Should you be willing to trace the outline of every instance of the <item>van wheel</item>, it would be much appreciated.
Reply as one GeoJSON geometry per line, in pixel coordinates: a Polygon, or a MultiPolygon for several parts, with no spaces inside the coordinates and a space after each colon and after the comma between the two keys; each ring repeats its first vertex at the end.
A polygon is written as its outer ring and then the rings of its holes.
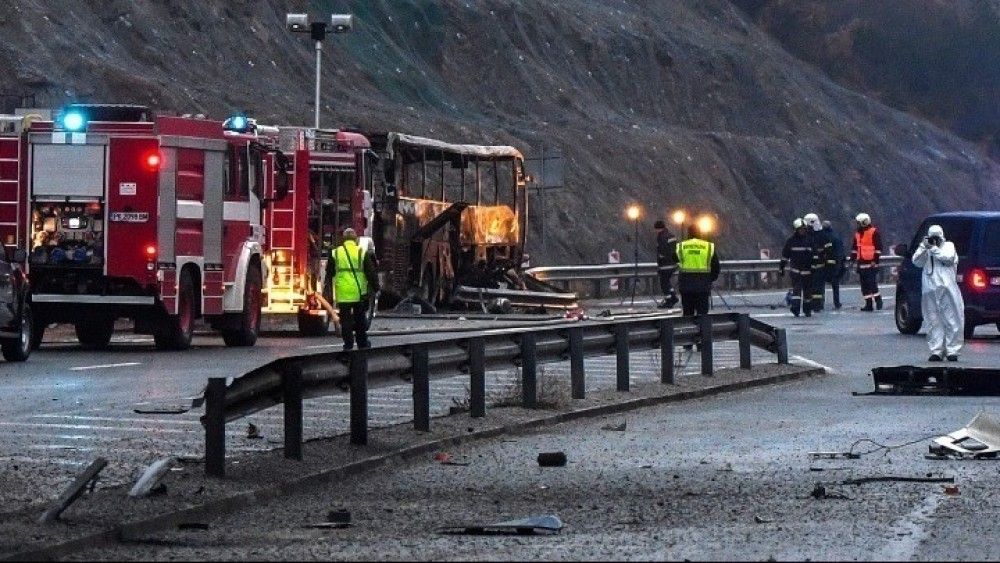
{"type": "Polygon", "coordinates": [[[230,347],[248,347],[254,345],[258,337],[261,315],[262,283],[260,267],[252,263],[248,271],[244,291],[244,303],[243,312],[238,315],[237,328],[223,330],[222,334],[225,344],[230,347]]]}
{"type": "Polygon", "coordinates": [[[26,302],[22,312],[20,327],[20,335],[18,339],[6,340],[0,344],[0,349],[5,360],[9,362],[21,362],[26,361],[29,356],[32,349],[34,324],[30,307],[26,302]]]}
{"type": "Polygon", "coordinates": [[[82,321],[74,324],[75,332],[78,340],[83,347],[89,349],[104,349],[108,347],[114,330],[114,318],[95,318],[82,321]]]}
{"type": "Polygon", "coordinates": [[[187,350],[192,343],[196,310],[196,291],[190,270],[183,270],[181,276],[178,291],[178,315],[170,315],[164,327],[154,335],[154,341],[157,349],[164,350],[187,350]]]}
{"type": "Polygon", "coordinates": [[[922,324],[922,319],[915,319],[913,313],[906,297],[904,294],[899,294],[896,299],[895,310],[895,320],[897,328],[900,333],[910,335],[917,334],[922,324]]]}

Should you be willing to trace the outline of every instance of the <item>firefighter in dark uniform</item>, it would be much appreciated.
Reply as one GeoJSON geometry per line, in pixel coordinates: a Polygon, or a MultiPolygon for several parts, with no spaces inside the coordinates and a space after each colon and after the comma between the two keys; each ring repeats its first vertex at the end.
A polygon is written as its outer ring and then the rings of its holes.
{"type": "Polygon", "coordinates": [[[831,285],[832,295],[835,309],[839,309],[843,306],[840,297],[840,284],[845,272],[845,254],[843,242],[838,234],[834,232],[830,221],[825,220],[822,222],[824,234],[832,241],[831,254],[827,257],[826,278],[831,285]]]}
{"type": "Polygon", "coordinates": [[[657,233],[656,239],[657,247],[657,268],[661,290],[665,298],[657,307],[664,308],[670,308],[677,304],[678,299],[671,282],[672,277],[677,268],[677,255],[676,250],[677,240],[671,232],[667,229],[664,221],[659,220],[654,223],[654,227],[657,233]]]}
{"type": "Polygon", "coordinates": [[[708,314],[709,311],[712,285],[719,277],[721,270],[721,265],[713,243],[703,239],[701,234],[696,224],[689,227],[688,238],[677,245],[676,253],[678,261],[678,289],[680,293],[683,312],[685,316],[708,314]]]}
{"type": "Polygon", "coordinates": [[[823,230],[822,224],[817,214],[809,213],[802,218],[807,226],[813,239],[814,253],[814,258],[812,266],[811,286],[811,311],[816,312],[824,311],[825,303],[825,285],[827,281],[828,262],[831,258],[833,243],[827,232],[823,230]]]}
{"type": "Polygon", "coordinates": [[[340,318],[345,350],[353,349],[355,342],[361,349],[370,347],[367,331],[366,315],[368,304],[369,293],[378,290],[378,281],[373,252],[367,252],[359,246],[356,232],[351,227],[343,230],[343,243],[331,251],[331,257],[327,264],[324,286],[324,293],[331,302],[336,304],[340,318]],[[335,295],[331,295],[331,288],[335,289],[335,295]]]}
{"type": "Polygon", "coordinates": [[[883,301],[878,288],[877,276],[882,250],[881,236],[878,230],[872,223],[870,216],[866,213],[861,213],[856,216],[857,229],[855,235],[850,259],[856,262],[861,284],[862,297],[865,301],[865,306],[860,309],[864,311],[872,311],[876,308],[881,310],[883,306],[883,301]]]}
{"type": "Polygon", "coordinates": [[[812,304],[812,281],[815,250],[810,228],[800,217],[793,221],[794,233],[787,240],[783,248],[779,271],[779,276],[784,276],[786,268],[791,272],[792,294],[790,305],[790,309],[793,315],[798,317],[801,311],[807,317],[811,316],[812,304]]]}

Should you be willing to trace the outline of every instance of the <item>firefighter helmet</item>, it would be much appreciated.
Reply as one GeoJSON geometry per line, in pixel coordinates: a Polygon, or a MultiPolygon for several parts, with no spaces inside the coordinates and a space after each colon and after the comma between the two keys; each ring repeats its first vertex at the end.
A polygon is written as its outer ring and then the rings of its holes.
{"type": "Polygon", "coordinates": [[[866,213],[859,213],[855,218],[857,223],[863,226],[867,226],[871,224],[871,220],[870,216],[866,213]]]}

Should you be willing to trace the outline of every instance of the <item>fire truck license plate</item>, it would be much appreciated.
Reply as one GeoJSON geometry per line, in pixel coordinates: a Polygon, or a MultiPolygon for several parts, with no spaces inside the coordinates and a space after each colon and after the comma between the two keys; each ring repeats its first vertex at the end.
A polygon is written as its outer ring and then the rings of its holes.
{"type": "Polygon", "coordinates": [[[148,222],[149,214],[145,212],[115,212],[110,214],[110,220],[113,222],[140,223],[148,222]]]}

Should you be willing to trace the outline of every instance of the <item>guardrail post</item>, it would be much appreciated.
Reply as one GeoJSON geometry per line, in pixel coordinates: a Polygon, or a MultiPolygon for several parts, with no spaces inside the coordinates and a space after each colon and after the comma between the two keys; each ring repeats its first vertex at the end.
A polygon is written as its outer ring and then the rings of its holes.
{"type": "Polygon", "coordinates": [[[601,298],[602,288],[604,281],[603,279],[594,279],[593,282],[593,294],[594,298],[601,298]]]}
{"type": "Polygon", "coordinates": [[[297,367],[286,368],[282,376],[282,384],[284,415],[284,457],[288,459],[302,460],[303,426],[303,400],[302,371],[297,367]]]}
{"type": "Polygon", "coordinates": [[[674,337],[673,322],[666,319],[659,321],[660,339],[661,361],[661,383],[668,384],[673,384],[675,380],[674,367],[674,337]]]}
{"type": "Polygon", "coordinates": [[[624,324],[615,324],[613,329],[615,339],[616,363],[617,391],[622,392],[628,392],[630,387],[629,374],[629,356],[628,325],[624,324]]]}
{"type": "Polygon", "coordinates": [[[740,365],[741,369],[751,369],[752,365],[751,356],[750,323],[749,315],[744,314],[740,314],[737,319],[738,327],[738,335],[740,359],[740,365]]]}
{"type": "Polygon", "coordinates": [[[577,327],[569,329],[569,342],[571,381],[571,391],[573,399],[584,399],[586,395],[585,384],[583,342],[583,333],[582,329],[577,327]]]}
{"type": "Polygon", "coordinates": [[[414,429],[418,431],[429,432],[430,414],[429,363],[428,345],[424,344],[414,344],[411,349],[411,362],[413,393],[414,429]]]}
{"type": "Polygon", "coordinates": [[[529,332],[522,335],[520,341],[520,347],[522,378],[522,405],[526,408],[537,408],[537,371],[536,338],[535,334],[529,332]]]}
{"type": "Polygon", "coordinates": [[[701,370],[702,375],[709,376],[713,376],[713,348],[712,317],[706,314],[699,317],[698,321],[700,332],[701,370]]]}
{"type": "Polygon", "coordinates": [[[775,334],[777,349],[777,360],[779,364],[788,364],[788,350],[786,329],[782,328],[775,329],[775,334]]]}
{"type": "Polygon", "coordinates": [[[367,351],[362,349],[349,353],[350,395],[350,443],[354,445],[366,445],[368,440],[367,377],[367,351]]]}
{"type": "Polygon", "coordinates": [[[485,381],[485,340],[482,338],[474,338],[469,341],[469,367],[471,379],[470,388],[470,412],[471,416],[476,418],[485,417],[486,412],[485,381]]]}
{"type": "Polygon", "coordinates": [[[226,378],[209,378],[205,396],[205,470],[207,476],[224,478],[225,468],[225,412],[226,378]]]}

